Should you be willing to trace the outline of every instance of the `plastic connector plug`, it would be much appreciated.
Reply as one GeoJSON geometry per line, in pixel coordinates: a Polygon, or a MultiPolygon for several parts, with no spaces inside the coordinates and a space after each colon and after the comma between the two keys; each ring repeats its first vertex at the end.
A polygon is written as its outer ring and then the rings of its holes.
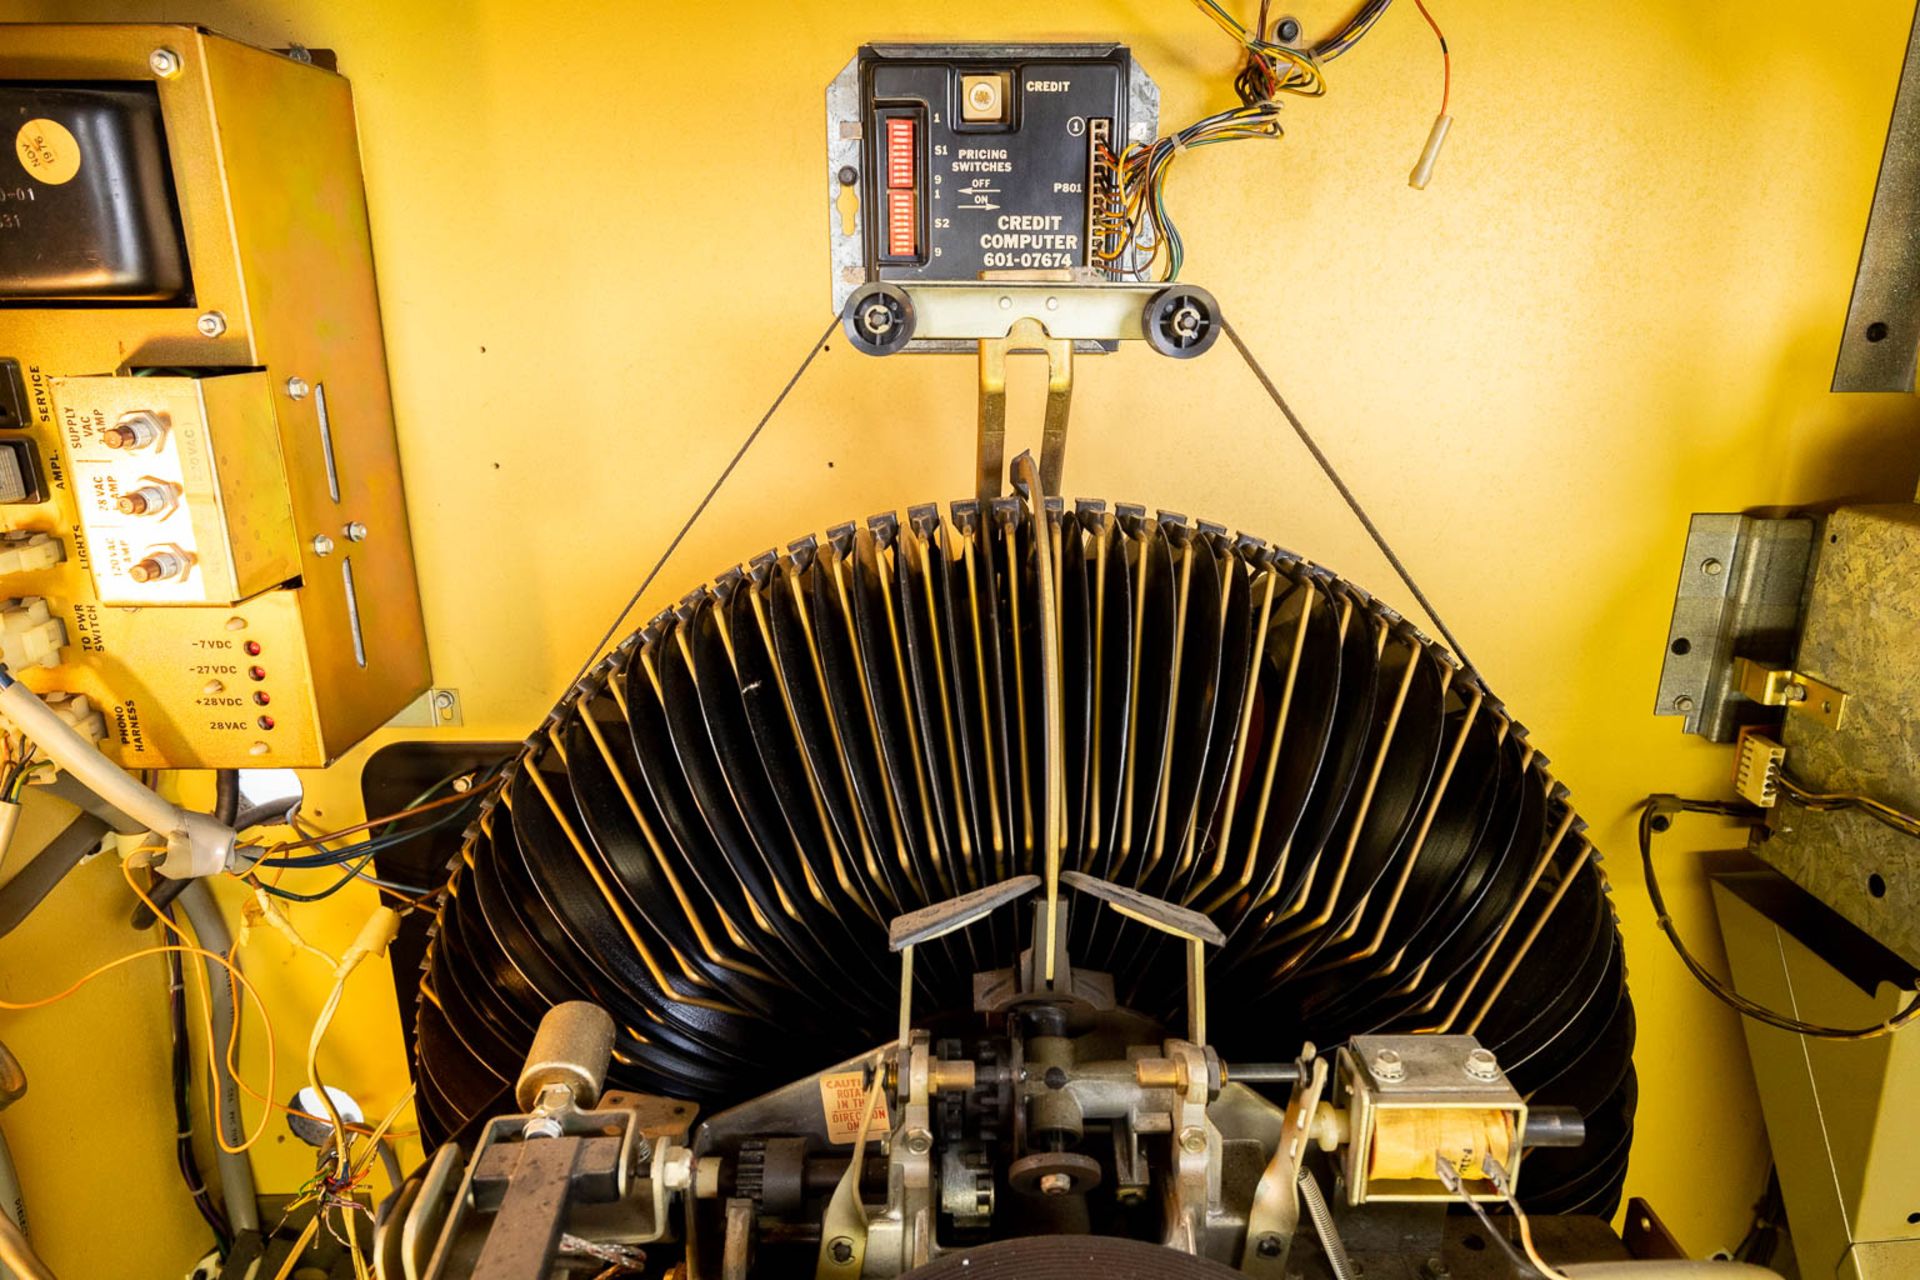
{"type": "Polygon", "coordinates": [[[374,911],[363,925],[353,943],[343,955],[343,966],[350,956],[355,960],[364,956],[383,956],[399,932],[402,916],[389,907],[381,906],[374,911]]]}
{"type": "Polygon", "coordinates": [[[49,692],[41,698],[55,714],[84,737],[97,744],[107,736],[106,721],[103,713],[95,707],[87,696],[81,693],[49,692]]]}
{"type": "Polygon", "coordinates": [[[60,652],[67,643],[67,633],[63,621],[53,618],[45,598],[25,597],[7,601],[0,608],[0,659],[7,667],[15,669],[36,665],[52,668],[61,665],[60,652]]]}
{"type": "Polygon", "coordinates": [[[1416,165],[1410,173],[1409,184],[1413,189],[1424,190],[1430,181],[1440,152],[1451,126],[1451,116],[1443,113],[1437,116],[1416,165]]]}
{"type": "Polygon", "coordinates": [[[1742,800],[1759,807],[1770,808],[1777,804],[1779,796],[1778,780],[1786,754],[1785,746],[1765,735],[1750,728],[1742,730],[1736,741],[1736,761],[1734,773],[1734,788],[1742,800]]]}
{"type": "Polygon", "coordinates": [[[50,568],[62,562],[65,557],[63,543],[56,537],[45,532],[11,531],[0,535],[0,575],[34,572],[50,568]]]}

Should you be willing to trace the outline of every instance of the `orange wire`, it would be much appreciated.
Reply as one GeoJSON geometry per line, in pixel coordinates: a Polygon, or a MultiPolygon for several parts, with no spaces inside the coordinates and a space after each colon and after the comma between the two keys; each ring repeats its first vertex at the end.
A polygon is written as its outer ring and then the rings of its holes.
{"type": "MultiPolygon", "coordinates": [[[[218,963],[226,970],[230,992],[236,1003],[236,1014],[224,1061],[236,1085],[268,1110],[329,1125],[333,1124],[329,1117],[311,1114],[260,1092],[239,1073],[236,1056],[239,1034],[237,1003],[242,985],[258,1009],[267,1035],[269,1068],[268,1089],[275,1087],[277,1047],[265,1003],[236,964],[237,940],[225,957],[189,944],[178,947],[158,947],[123,958],[129,960],[143,954],[161,954],[174,950],[201,955],[218,963]]],[[[150,909],[159,923],[184,941],[184,933],[138,884],[129,865],[123,860],[122,871],[131,889],[150,909]]],[[[213,1062],[210,998],[203,982],[201,989],[203,1012],[209,1031],[209,1066],[213,1062]]],[[[251,1147],[265,1131],[266,1115],[241,1150],[251,1147]]],[[[363,1136],[373,1131],[363,1124],[345,1122],[343,1128],[363,1136]]],[[[109,965],[81,980],[74,988],[51,999],[60,999],[114,965],[109,965]]],[[[397,1138],[417,1136],[415,1130],[389,1130],[389,1136],[397,1138]]],[[[224,1137],[217,1122],[215,1138],[225,1147],[224,1137]]]]}
{"type": "Polygon", "coordinates": [[[1447,115],[1449,107],[1451,84],[1451,75],[1450,52],[1446,38],[1441,28],[1427,8],[1423,0],[1414,0],[1416,6],[1432,30],[1438,42],[1443,62],[1443,95],[1440,110],[1440,115],[1447,115]]]}

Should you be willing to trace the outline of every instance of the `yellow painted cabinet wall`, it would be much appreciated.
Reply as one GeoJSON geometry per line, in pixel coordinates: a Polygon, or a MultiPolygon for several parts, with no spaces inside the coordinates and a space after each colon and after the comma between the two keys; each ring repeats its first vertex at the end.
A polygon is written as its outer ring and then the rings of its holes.
{"type": "MultiPolygon", "coordinates": [[[[1737,1242],[1765,1176],[1765,1141],[1737,1026],[1690,981],[1657,934],[1632,862],[1631,807],[1649,791],[1720,789],[1731,759],[1649,715],[1688,513],[1913,493],[1920,454],[1912,399],[1827,393],[1911,11],[1898,0],[1831,7],[1694,0],[1433,0],[1455,50],[1454,129],[1429,190],[1406,186],[1439,93],[1436,47],[1411,5],[1397,5],[1361,47],[1329,68],[1327,97],[1288,105],[1285,139],[1209,148],[1181,159],[1170,190],[1189,249],[1185,277],[1214,291],[1574,794],[1613,875],[1640,1021],[1641,1110],[1628,1193],[1647,1196],[1696,1254],[1737,1242]]],[[[407,489],[437,684],[460,690],[467,737],[514,740],[532,728],[827,319],[823,87],[865,39],[1122,39],[1159,80],[1166,123],[1228,105],[1235,50],[1179,0],[925,6],[870,2],[710,5],[126,0],[0,1],[0,19],[192,20],[261,44],[331,47],[355,89],[407,489]]],[[[126,968],[51,1010],[0,1017],[33,1087],[5,1116],[43,1253],[66,1276],[179,1276],[205,1238],[172,1168],[163,989],[158,960],[126,968]]],[[[1132,350],[1080,366],[1065,490],[1206,516],[1299,550],[1401,604],[1399,586],[1226,344],[1187,364],[1132,350]]],[[[970,489],[974,363],[965,357],[869,360],[834,341],[641,605],[642,618],[725,565],[813,528],[970,489]]],[[[117,871],[96,861],[0,948],[0,994],[31,999],[135,944],[117,871]]],[[[378,1115],[406,1082],[393,989],[372,967],[355,981],[322,1061],[378,1115]]],[[[249,947],[279,1030],[281,1098],[327,981],[321,969],[268,938],[249,947]]],[[[1675,915],[1708,954],[1718,946],[1702,878],[1677,837],[1666,856],[1675,915]]],[[[359,763],[390,731],[308,785],[318,820],[357,821],[359,763]]],[[[255,1159],[268,1191],[298,1186],[312,1159],[276,1120],[255,1159]]],[[[302,929],[337,949],[372,905],[369,891],[298,912],[302,929]]],[[[1343,2],[1298,0],[1310,34],[1343,16],[1343,2]]],[[[1038,375],[1017,369],[1015,409],[1037,424],[1038,375]]],[[[263,1084],[267,1065],[254,1035],[245,1070],[263,1084]]]]}

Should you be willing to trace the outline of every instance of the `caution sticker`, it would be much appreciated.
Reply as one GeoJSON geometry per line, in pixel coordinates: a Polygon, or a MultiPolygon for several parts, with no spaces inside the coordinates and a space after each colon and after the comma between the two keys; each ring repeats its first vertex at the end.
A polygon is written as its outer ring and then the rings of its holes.
{"type": "Polygon", "coordinates": [[[62,185],[74,178],[81,166],[81,151],[75,135],[59,122],[45,118],[35,118],[24,123],[16,134],[15,149],[20,162],[32,179],[48,185],[62,185]]]}
{"type": "MultiPolygon", "coordinates": [[[[868,1090],[864,1072],[857,1070],[822,1075],[819,1080],[824,1119],[829,1141],[836,1144],[853,1144],[858,1137],[868,1098],[868,1090]]],[[[885,1096],[883,1092],[875,1104],[874,1115],[868,1130],[869,1141],[875,1140],[889,1131],[885,1096]]]]}

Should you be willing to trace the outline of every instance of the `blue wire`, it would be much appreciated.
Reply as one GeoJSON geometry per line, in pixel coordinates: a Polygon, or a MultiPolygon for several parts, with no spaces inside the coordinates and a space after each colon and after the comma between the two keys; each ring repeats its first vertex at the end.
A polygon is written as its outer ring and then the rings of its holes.
{"type": "Polygon", "coordinates": [[[267,885],[260,886],[269,894],[282,899],[308,903],[325,899],[342,890],[357,879],[369,884],[416,896],[432,891],[425,888],[404,885],[361,874],[362,870],[373,857],[371,852],[354,864],[340,880],[327,888],[312,894],[304,894],[267,885]]]}
{"type": "Polygon", "coordinates": [[[258,860],[257,866],[290,869],[310,869],[341,865],[355,858],[382,852],[442,828],[463,817],[467,812],[473,800],[480,798],[476,794],[466,803],[453,806],[444,815],[421,827],[380,836],[340,848],[330,848],[324,844],[316,846],[320,852],[278,857],[264,857],[258,860]]]}
{"type": "Polygon", "coordinates": [[[290,857],[260,858],[255,867],[302,870],[352,864],[337,882],[315,893],[305,894],[264,884],[259,886],[272,896],[298,902],[319,901],[339,892],[357,879],[372,885],[416,896],[432,892],[429,888],[402,884],[363,874],[375,855],[436,831],[465,816],[475,801],[481,798],[480,786],[504,770],[510,761],[504,760],[475,774],[473,794],[463,803],[451,806],[445,814],[426,825],[400,832],[392,832],[340,848],[317,844],[318,852],[290,857]]]}

